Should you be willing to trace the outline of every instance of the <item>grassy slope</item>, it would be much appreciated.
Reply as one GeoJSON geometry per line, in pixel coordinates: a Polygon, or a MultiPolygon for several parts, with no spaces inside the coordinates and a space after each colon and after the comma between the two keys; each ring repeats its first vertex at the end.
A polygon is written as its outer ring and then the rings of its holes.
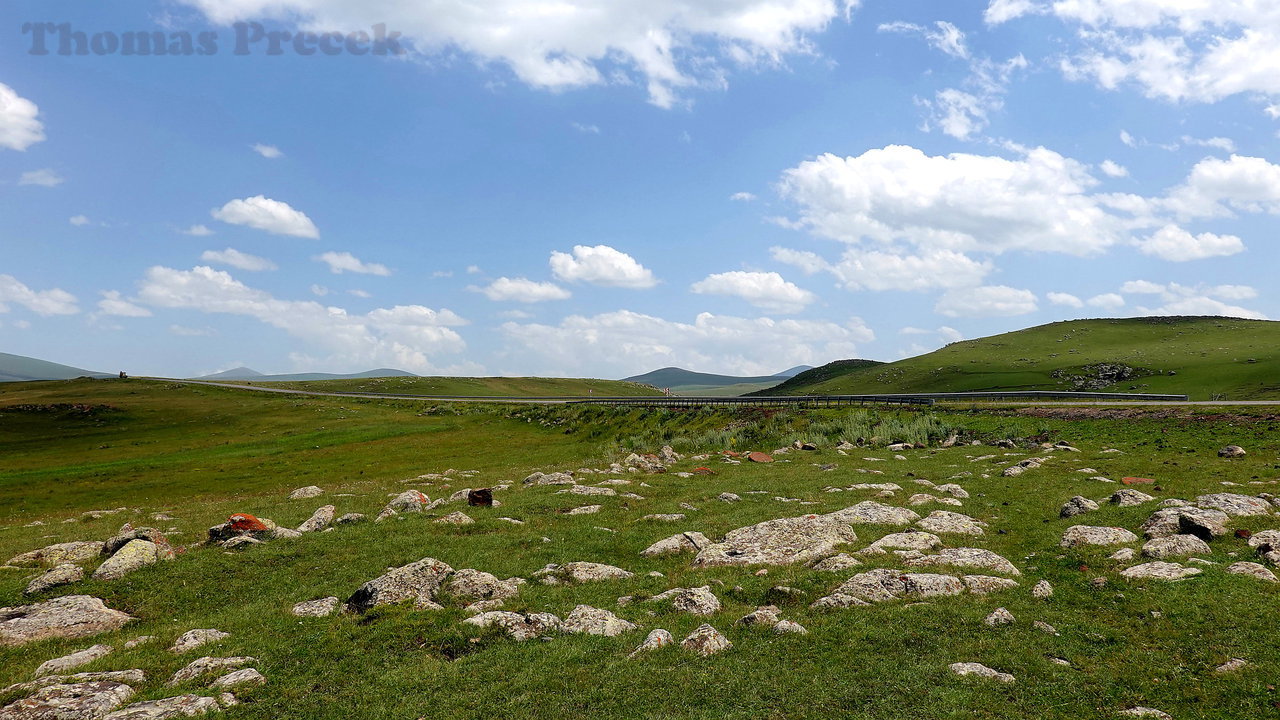
{"type": "Polygon", "coordinates": [[[764,393],[791,394],[937,392],[993,390],[1056,390],[1072,388],[1050,374],[1055,370],[1074,371],[1082,366],[1102,362],[1116,362],[1161,373],[1115,384],[1104,390],[1188,394],[1194,400],[1207,400],[1218,394],[1224,399],[1280,399],[1280,322],[1211,318],[1141,318],[1113,320],[1084,320],[1060,322],[991,337],[954,343],[932,353],[879,366],[858,368],[823,379],[804,376],[764,393]]]}
{"type": "Polygon", "coordinates": [[[497,377],[479,378],[457,377],[384,377],[358,379],[270,382],[255,381],[239,383],[306,390],[353,392],[397,393],[446,396],[540,397],[555,396],[640,396],[661,394],[655,389],[638,383],[622,381],[589,379],[522,377],[497,377]]]}
{"type": "MultiPolygon", "coordinates": [[[[1003,452],[984,447],[908,452],[908,461],[869,462],[893,454],[873,449],[841,457],[828,449],[769,466],[713,464],[715,477],[631,476],[645,501],[554,495],[555,487],[498,492],[503,508],[467,510],[478,522],[459,529],[419,517],[338,529],[233,555],[201,548],[113,583],[86,582],[51,594],[92,593],[140,618],[124,631],[89,640],[41,642],[21,649],[0,648],[0,677],[26,678],[41,661],[84,647],[153,633],[160,641],[114,654],[81,669],[147,669],[139,699],[164,696],[163,679],[198,654],[178,658],[163,650],[180,632],[212,626],[233,633],[209,653],[254,655],[269,684],[241,693],[245,702],[223,718],[511,717],[516,718],[1108,718],[1132,704],[1159,707],[1180,718],[1265,717],[1276,698],[1267,685],[1280,671],[1280,636],[1271,611],[1280,589],[1221,571],[1245,545],[1230,537],[1217,541],[1204,576],[1178,584],[1125,583],[1103,551],[1061,551],[1055,544],[1071,521],[1055,519],[1058,505],[1076,493],[1099,498],[1114,489],[1073,470],[1087,465],[1108,476],[1141,475],[1160,479],[1163,497],[1188,497],[1275,474],[1277,422],[1114,420],[1077,421],[957,414],[941,417],[982,438],[1037,434],[1074,441],[1085,450],[1012,480],[997,472],[1020,455],[973,463],[971,457],[1003,452]],[[982,538],[944,537],[949,545],[986,547],[1009,557],[1026,573],[1020,589],[984,598],[967,596],[822,613],[792,601],[783,614],[809,628],[810,636],[784,636],[731,626],[734,619],[767,600],[772,585],[794,586],[815,599],[852,573],[818,574],[801,567],[692,570],[686,556],[646,559],[637,554],[652,541],[684,529],[713,535],[761,520],[838,509],[872,496],[870,491],[827,493],[822,488],[866,481],[895,481],[907,489],[890,503],[903,504],[915,478],[943,479],[967,470],[965,511],[991,524],[982,538]],[[567,613],[579,602],[612,609],[644,628],[615,639],[572,636],[522,644],[460,625],[462,611],[418,612],[394,607],[365,616],[299,620],[286,612],[293,602],[329,595],[345,597],[369,577],[427,555],[504,576],[528,575],[548,562],[594,560],[635,570],[635,578],[574,587],[526,585],[507,609],[567,613]],[[726,607],[708,620],[731,638],[735,649],[706,660],[670,648],[633,661],[625,657],[651,627],[665,627],[679,638],[704,620],[658,604],[617,607],[614,598],[710,583],[726,607]],[[956,679],[945,668],[955,661],[980,661],[1019,677],[1013,687],[956,679]],[[980,621],[996,606],[1007,606],[1019,623],[996,631],[980,621]],[[598,515],[567,518],[554,512],[591,499],[606,505],[598,515]],[[1244,461],[1222,462],[1212,451],[1231,441],[1250,448],[1244,461]],[[1237,655],[1254,663],[1240,674],[1214,675],[1211,668],[1237,655]],[[1044,577],[1057,588],[1049,602],[1032,600],[1029,585],[1044,577]],[[688,512],[682,524],[640,522],[643,513],[688,512]],[[1057,626],[1060,637],[1031,629],[1036,618],[1057,626]],[[817,503],[801,508],[772,500],[776,494],[817,503]],[[744,494],[740,504],[716,501],[723,490],[744,494]],[[1073,669],[1049,664],[1049,655],[1071,659],[1073,669]],[[499,522],[499,514],[526,519],[524,527],[499,522]],[[1101,591],[1088,585],[1098,575],[1111,579],[1101,591]],[[831,462],[840,469],[824,473],[810,463],[831,462]]],[[[437,497],[461,484],[398,481],[449,467],[480,470],[483,484],[516,482],[531,470],[598,464],[609,441],[626,432],[684,433],[683,445],[728,422],[713,413],[547,409],[424,415],[425,404],[249,396],[234,391],[153,384],[72,382],[30,385],[0,394],[0,403],[106,402],[121,409],[95,417],[0,411],[0,558],[56,541],[107,537],[126,519],[144,523],[156,509],[174,513],[175,542],[190,542],[232,511],[249,511],[294,526],[327,501],[343,512],[376,512],[389,493],[416,486],[437,497]],[[98,520],[78,520],[79,512],[124,504],[141,510],[98,520]],[[287,502],[287,490],[315,482],[329,492],[315,500],[287,502]]],[[[848,415],[816,413],[768,420],[770,447],[848,415]]],[[[1135,528],[1151,509],[1103,507],[1084,522],[1135,528]]],[[[30,570],[0,570],[0,605],[20,604],[30,570]]],[[[857,548],[894,529],[859,525],[857,548]]],[[[734,437],[749,438],[750,417],[735,420],[734,437]]],[[[1270,517],[1235,523],[1256,530],[1276,525],[1270,517]]],[[[868,567],[894,566],[890,556],[868,559],[868,567]]]]}

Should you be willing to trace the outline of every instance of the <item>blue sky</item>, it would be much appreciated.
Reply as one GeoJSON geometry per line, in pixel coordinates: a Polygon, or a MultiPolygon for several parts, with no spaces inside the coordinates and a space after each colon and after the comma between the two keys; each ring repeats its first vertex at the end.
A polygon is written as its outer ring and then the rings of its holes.
{"type": "Polygon", "coordinates": [[[1275,217],[1280,213],[1280,3],[1223,3],[1178,9],[1158,0],[984,0],[948,2],[710,0],[497,0],[406,3],[389,0],[181,0],[111,3],[13,0],[0,7],[0,234],[0,350],[99,370],[186,376],[246,365],[265,372],[395,367],[420,373],[621,377],[672,364],[710,373],[761,374],[848,357],[894,360],[954,341],[1070,318],[1176,314],[1277,317],[1275,217]],[[298,55],[291,42],[271,56],[264,41],[236,55],[237,21],[274,32],[400,32],[403,55],[298,55]],[[211,54],[127,56],[111,43],[142,32],[212,37],[211,54]],[[33,55],[35,32],[26,23],[63,23],[85,35],[88,54],[59,55],[55,30],[46,55],[33,55]]]}

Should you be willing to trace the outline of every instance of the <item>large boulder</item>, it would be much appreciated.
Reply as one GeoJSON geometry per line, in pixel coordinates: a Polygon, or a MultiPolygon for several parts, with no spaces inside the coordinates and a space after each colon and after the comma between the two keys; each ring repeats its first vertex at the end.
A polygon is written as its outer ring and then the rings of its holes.
{"type": "Polygon", "coordinates": [[[249,513],[235,513],[229,517],[226,522],[208,529],[208,539],[210,543],[220,544],[237,537],[250,537],[257,540],[266,540],[271,538],[276,527],[275,523],[265,518],[261,519],[249,513]]]}
{"type": "Polygon", "coordinates": [[[610,611],[596,608],[586,605],[579,605],[563,620],[562,629],[567,632],[613,637],[638,628],[635,624],[619,618],[610,611]]]}
{"type": "Polygon", "coordinates": [[[81,683],[49,685],[24,698],[16,701],[0,710],[0,718],[7,720],[92,720],[103,717],[130,699],[136,693],[132,686],[115,681],[94,681],[81,683]]]}
{"type": "Polygon", "coordinates": [[[698,551],[712,544],[701,532],[686,532],[674,535],[656,542],[641,552],[642,556],[649,557],[693,551],[698,551]]]}
{"type": "Polygon", "coordinates": [[[963,662],[961,663],[953,663],[948,666],[951,672],[959,676],[973,676],[985,679],[995,680],[1002,683],[1011,684],[1015,682],[1015,677],[1011,674],[997,671],[980,663],[963,662]]]}
{"type": "Polygon", "coordinates": [[[160,560],[160,551],[157,545],[149,540],[133,539],[122,547],[96,569],[91,577],[96,580],[116,580],[143,567],[154,564],[160,560]]]}
{"type": "Polygon", "coordinates": [[[456,571],[450,579],[446,587],[449,594],[463,598],[477,600],[500,600],[516,596],[519,591],[519,584],[508,580],[501,580],[492,574],[474,569],[467,568],[456,571]]]}
{"type": "Polygon", "coordinates": [[[1127,579],[1151,579],[1169,581],[1180,580],[1186,577],[1201,574],[1201,569],[1185,567],[1179,564],[1159,561],[1155,561],[1135,566],[1121,571],[1121,576],[1127,579]]]}
{"type": "Polygon", "coordinates": [[[1152,539],[1145,543],[1141,551],[1143,556],[1155,559],[1163,559],[1175,557],[1185,557],[1193,555],[1206,555],[1211,553],[1210,547],[1201,539],[1193,535],[1180,534],[1161,538],[1152,539]]]}
{"type": "Polygon", "coordinates": [[[79,564],[98,558],[103,552],[104,543],[99,541],[76,541],[54,544],[18,555],[8,560],[8,565],[19,566],[34,566],[41,565],[52,566],[66,563],[79,564]]]}
{"type": "Polygon", "coordinates": [[[296,530],[301,533],[316,532],[324,529],[332,523],[336,514],[336,508],[332,505],[327,505],[319,508],[305,521],[296,530]]]}
{"type": "Polygon", "coordinates": [[[376,606],[391,604],[412,600],[416,607],[433,609],[441,607],[433,601],[445,578],[454,571],[447,563],[428,557],[395,569],[364,584],[348,598],[347,605],[354,611],[365,612],[376,606]]]}
{"type": "Polygon", "coordinates": [[[927,567],[940,565],[967,568],[984,569],[1010,575],[1021,575],[1020,571],[1007,559],[989,550],[977,548],[947,548],[940,550],[937,554],[909,560],[905,564],[915,567],[927,567]]]}
{"type": "Polygon", "coordinates": [[[1228,515],[1220,510],[1178,506],[1161,509],[1152,514],[1140,528],[1146,538],[1151,539],[1179,534],[1191,534],[1207,541],[1213,538],[1226,534],[1227,530],[1225,524],[1229,519],[1228,515]]]}
{"type": "Polygon", "coordinates": [[[131,704],[105,716],[102,720],[168,720],[172,718],[193,717],[219,710],[219,703],[215,698],[190,694],[176,696],[131,704]]]}
{"type": "Polygon", "coordinates": [[[1120,507],[1131,507],[1140,505],[1156,499],[1152,496],[1131,488],[1124,488],[1117,491],[1110,496],[1109,502],[1120,507]]]}
{"type": "Polygon", "coordinates": [[[576,481],[570,473],[560,472],[547,473],[535,472],[524,479],[523,484],[528,486],[567,485],[575,485],[576,481]]]}
{"type": "Polygon", "coordinates": [[[758,564],[782,565],[810,561],[829,554],[836,546],[856,541],[858,537],[849,526],[849,520],[836,513],[829,515],[812,515],[772,520],[729,531],[721,542],[702,548],[692,562],[694,567],[736,566],[758,564]]]}
{"type": "Polygon", "coordinates": [[[682,648],[704,657],[732,648],[732,643],[722,634],[709,624],[704,623],[687,636],[681,643],[682,648]]]}
{"type": "Polygon", "coordinates": [[[25,595],[35,595],[53,588],[80,581],[84,578],[84,570],[75,564],[65,563],[54,567],[32,580],[24,591],[25,595]]]}
{"type": "Polygon", "coordinates": [[[111,653],[114,649],[111,645],[99,644],[88,648],[46,661],[37,668],[35,674],[36,678],[52,675],[59,675],[73,669],[92,662],[111,653]]]}
{"type": "Polygon", "coordinates": [[[101,599],[85,595],[71,595],[57,598],[40,603],[24,606],[0,608],[0,645],[14,646],[48,638],[83,638],[119,629],[134,618],[128,614],[107,608],[101,599]]]}
{"type": "Polygon", "coordinates": [[[827,516],[851,524],[877,524],[903,526],[920,519],[920,515],[910,509],[891,506],[872,501],[865,501],[853,506],[834,512],[827,516]]]}
{"type": "Polygon", "coordinates": [[[1218,456],[1225,458],[1237,458],[1246,456],[1246,451],[1241,447],[1237,445],[1228,445],[1218,451],[1218,456]]]}
{"type": "Polygon", "coordinates": [[[1198,507],[1219,510],[1232,517],[1262,515],[1271,515],[1272,507],[1268,501],[1261,498],[1231,493],[1217,493],[1198,496],[1195,503],[1198,507]]]}
{"type": "Polygon", "coordinates": [[[115,555],[121,549],[134,540],[146,540],[156,545],[158,554],[161,559],[170,559],[174,558],[174,553],[163,532],[155,528],[149,527],[134,528],[131,524],[127,523],[120,528],[116,535],[104,542],[101,554],[109,556],[115,555]]]}
{"type": "Polygon", "coordinates": [[[524,615],[512,612],[490,611],[473,616],[461,622],[482,628],[495,626],[501,628],[517,641],[527,641],[544,635],[549,632],[560,629],[562,623],[558,617],[549,613],[533,613],[524,615]]]}
{"type": "Polygon", "coordinates": [[[985,523],[976,520],[964,514],[941,510],[937,510],[918,522],[918,526],[926,530],[937,533],[949,533],[979,536],[984,534],[985,523]]]}
{"type": "Polygon", "coordinates": [[[1117,527],[1101,527],[1076,525],[1069,528],[1064,534],[1060,547],[1071,548],[1088,545],[1101,546],[1119,545],[1137,542],[1138,538],[1135,534],[1123,528],[1117,527]]]}

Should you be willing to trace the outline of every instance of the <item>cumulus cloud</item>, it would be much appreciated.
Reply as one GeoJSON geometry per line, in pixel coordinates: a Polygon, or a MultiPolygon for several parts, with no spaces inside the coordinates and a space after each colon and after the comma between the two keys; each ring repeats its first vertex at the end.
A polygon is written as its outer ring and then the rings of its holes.
{"type": "Polygon", "coordinates": [[[1090,298],[1087,302],[1089,306],[1111,311],[1117,310],[1125,305],[1125,299],[1120,295],[1116,293],[1103,293],[1090,298]]]}
{"type": "Polygon", "coordinates": [[[136,317],[152,317],[152,312],[146,308],[140,306],[123,297],[119,291],[102,291],[102,298],[97,304],[98,311],[94,315],[103,316],[136,317]]]}
{"type": "Polygon", "coordinates": [[[1176,283],[1161,284],[1143,280],[1125,282],[1120,289],[1121,293],[1158,298],[1162,304],[1156,307],[1137,306],[1137,313],[1141,315],[1165,316],[1170,315],[1202,315],[1235,317],[1255,319],[1267,319],[1266,315],[1255,310],[1228,304],[1232,302],[1257,298],[1257,291],[1250,286],[1236,285],[1209,286],[1205,285],[1187,286],[1176,283]]]}
{"type": "Polygon", "coordinates": [[[966,89],[947,88],[937,92],[933,100],[921,100],[917,102],[930,111],[930,116],[921,128],[926,132],[936,128],[955,139],[968,140],[986,128],[990,121],[990,116],[1003,108],[1003,97],[1006,92],[1015,72],[1026,68],[1029,64],[1021,54],[1003,63],[998,63],[985,58],[973,61],[971,75],[965,82],[966,89]]]}
{"type": "Polygon", "coordinates": [[[1035,312],[1038,308],[1036,295],[1030,291],[1003,286],[982,286],[947,291],[936,304],[935,311],[945,316],[970,318],[1015,316],[1035,312]]]}
{"type": "Polygon", "coordinates": [[[964,59],[969,59],[969,51],[966,45],[964,32],[951,23],[944,21],[935,21],[933,28],[916,24],[898,21],[900,22],[883,23],[877,27],[878,32],[890,32],[921,35],[933,47],[953,57],[964,59]]]}
{"type": "Polygon", "coordinates": [[[993,0],[985,13],[989,23],[1006,22],[1030,13],[1050,13],[1077,29],[1082,46],[1061,64],[1064,72],[1071,79],[1091,79],[1103,88],[1113,89],[1127,85],[1137,86],[1146,96],[1176,102],[1215,102],[1234,95],[1280,96],[1280,15],[1272,2],[1170,2],[1166,0],[1062,0],[1051,3],[1026,0],[993,0]]]}
{"type": "Polygon", "coordinates": [[[1183,183],[1169,192],[1167,197],[1160,202],[1161,206],[1181,218],[1229,217],[1237,212],[1280,214],[1280,165],[1273,164],[1263,158],[1232,155],[1228,159],[1206,158],[1197,163],[1183,183]]]}
{"type": "Polygon", "coordinates": [[[21,186],[30,186],[55,187],[65,182],[65,178],[52,169],[41,169],[37,170],[24,172],[17,183],[21,186]]]}
{"type": "Polygon", "coordinates": [[[277,266],[268,259],[241,252],[229,247],[222,251],[208,250],[203,252],[200,258],[203,262],[225,265],[239,269],[253,272],[262,271],[276,270],[277,266]]]}
{"type": "Polygon", "coordinates": [[[1111,160],[1107,159],[1102,162],[1099,169],[1106,175],[1110,177],[1117,178],[1128,176],[1129,172],[1126,168],[1111,160]]]}
{"type": "Polygon", "coordinates": [[[522,373],[529,367],[540,374],[622,377],[664,366],[679,366],[699,371],[750,375],[767,375],[798,364],[818,365],[835,359],[858,356],[857,344],[874,340],[874,333],[857,317],[844,324],[822,321],[754,319],[700,313],[691,323],[668,320],[627,310],[589,316],[573,315],[555,325],[507,322],[501,328],[509,343],[507,355],[519,359],[522,373]]]}
{"type": "Polygon", "coordinates": [[[690,287],[693,293],[731,296],[740,298],[753,305],[768,311],[785,314],[800,312],[817,298],[814,294],[787,281],[775,272],[756,272],[732,271],[710,275],[690,287]]]}
{"type": "Polygon", "coordinates": [[[568,299],[572,294],[567,290],[549,282],[537,282],[522,277],[514,278],[500,277],[484,287],[470,286],[470,290],[484,294],[487,298],[493,301],[512,301],[528,303],[568,299]]]}
{"type": "Polygon", "coordinates": [[[77,314],[79,310],[75,296],[58,288],[37,291],[32,289],[11,275],[0,274],[0,313],[8,312],[10,303],[19,305],[38,315],[44,316],[77,314]]]}
{"type": "Polygon", "coordinates": [[[308,216],[285,203],[259,195],[247,198],[232,200],[220,208],[210,212],[215,219],[230,224],[247,226],[274,234],[315,239],[319,237],[318,229],[308,216]]]}
{"type": "Polygon", "coordinates": [[[250,146],[253,151],[265,158],[270,159],[277,159],[283,157],[284,153],[276,146],[258,143],[250,146]]]}
{"type": "Polygon", "coordinates": [[[385,265],[374,263],[367,263],[360,260],[348,252],[337,252],[331,251],[312,258],[316,261],[325,263],[333,274],[340,274],[347,272],[358,274],[367,274],[381,276],[388,276],[392,273],[385,265]]]}
{"type": "Polygon", "coordinates": [[[1182,262],[1238,254],[1245,249],[1244,244],[1240,238],[1232,235],[1219,235],[1207,232],[1196,235],[1174,225],[1167,225],[1150,236],[1138,242],[1139,249],[1145,254],[1176,262],[1182,262]]]}
{"type": "Polygon", "coordinates": [[[604,287],[616,287],[636,289],[651,288],[658,283],[652,272],[643,266],[631,256],[606,245],[590,246],[578,246],[573,247],[572,253],[551,252],[550,265],[553,275],[559,280],[572,283],[581,282],[604,287]]]}
{"type": "Polygon", "coordinates": [[[1236,153],[1236,145],[1234,141],[1228,138],[1222,137],[1215,137],[1204,139],[1183,135],[1181,138],[1182,143],[1186,145],[1205,147],[1220,150],[1227,153],[1236,153]]]}
{"type": "Polygon", "coordinates": [[[757,196],[749,192],[742,191],[734,193],[730,196],[730,200],[741,202],[751,202],[757,199],[757,196]]]}
{"type": "Polygon", "coordinates": [[[417,372],[430,372],[442,370],[434,361],[437,356],[458,354],[465,350],[467,344],[454,328],[467,324],[464,320],[448,309],[436,310],[416,305],[380,308],[364,314],[350,314],[342,308],[323,305],[317,302],[279,299],[265,291],[246,286],[227,273],[204,266],[182,271],[157,265],[147,270],[135,302],[153,307],[249,317],[298,338],[323,354],[322,359],[300,354],[294,356],[295,363],[302,366],[320,366],[363,370],[371,367],[390,366],[417,372]]]}
{"type": "Polygon", "coordinates": [[[310,30],[346,32],[380,22],[404,34],[411,52],[431,57],[463,54],[483,66],[503,65],[522,81],[535,88],[559,90],[611,83],[634,84],[647,88],[650,103],[667,108],[680,102],[680,91],[699,86],[722,87],[729,69],[781,65],[790,54],[814,52],[809,38],[858,5],[860,0],[803,0],[781,3],[770,0],[725,0],[713,3],[692,3],[675,0],[565,0],[556,4],[531,3],[526,0],[438,0],[427,4],[390,0],[183,0],[217,23],[268,18],[295,23],[310,30]]]}
{"type": "Polygon", "coordinates": [[[993,267],[990,263],[976,261],[961,253],[949,250],[931,250],[909,255],[883,251],[852,248],[845,250],[838,262],[830,263],[813,253],[793,251],[783,248],[772,248],[774,260],[794,265],[808,273],[823,270],[834,276],[844,288],[851,290],[897,290],[916,291],[970,286],[980,284],[993,267]]]}
{"type": "Polygon", "coordinates": [[[36,104],[29,100],[20,96],[15,90],[6,84],[0,83],[0,147],[21,151],[25,150],[32,145],[45,140],[44,128],[39,119],[39,110],[36,104]]]}
{"type": "Polygon", "coordinates": [[[1072,294],[1059,292],[1047,292],[1046,297],[1051,304],[1078,309],[1083,307],[1084,303],[1080,298],[1072,294]]]}

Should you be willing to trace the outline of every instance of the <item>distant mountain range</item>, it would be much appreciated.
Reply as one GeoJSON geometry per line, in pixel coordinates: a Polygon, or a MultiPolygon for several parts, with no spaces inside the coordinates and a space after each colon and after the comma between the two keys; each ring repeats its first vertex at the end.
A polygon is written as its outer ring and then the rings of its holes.
{"type": "Polygon", "coordinates": [[[811,366],[797,366],[776,374],[768,376],[733,376],[695,372],[675,367],[668,367],[624,379],[625,381],[638,382],[662,389],[669,389],[678,394],[727,395],[738,395],[775,386],[796,375],[811,369],[811,366]]]}
{"type": "Polygon", "coordinates": [[[319,373],[307,373],[267,375],[246,367],[241,367],[191,379],[209,381],[250,381],[273,382],[298,382],[324,380],[338,380],[392,377],[417,377],[417,375],[403,370],[384,368],[349,374],[319,373]]]}
{"type": "Polygon", "coordinates": [[[92,371],[28,357],[4,353],[0,353],[0,382],[14,382],[48,380],[63,380],[84,377],[104,378],[113,376],[113,374],[92,371]]]}

